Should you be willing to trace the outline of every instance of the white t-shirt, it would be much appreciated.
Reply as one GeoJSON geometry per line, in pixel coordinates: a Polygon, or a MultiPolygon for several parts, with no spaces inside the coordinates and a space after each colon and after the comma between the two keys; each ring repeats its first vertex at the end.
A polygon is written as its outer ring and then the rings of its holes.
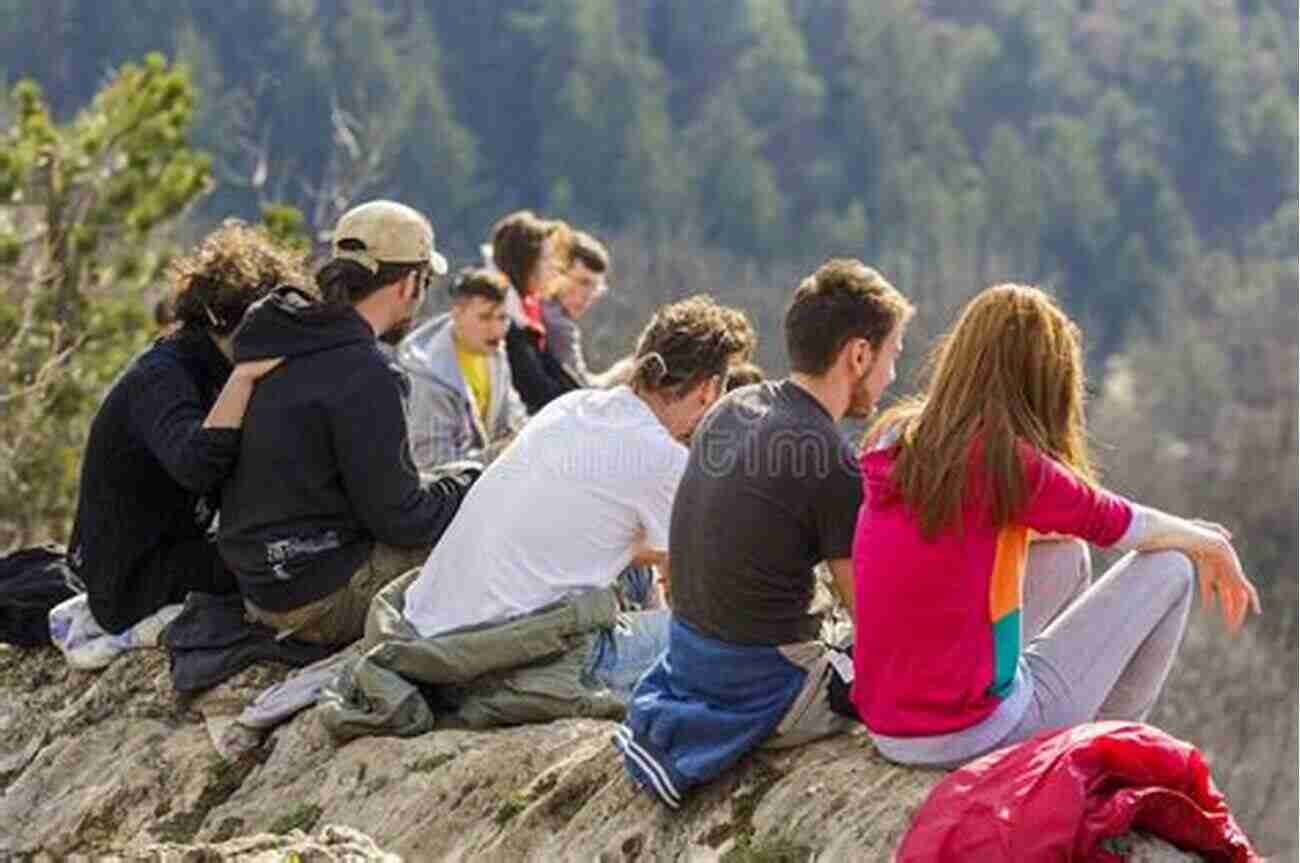
{"type": "Polygon", "coordinates": [[[633,542],[642,529],[651,548],[666,549],[673,500],[688,459],[688,449],[674,439],[642,400],[625,385],[611,390],[578,390],[557,398],[526,424],[519,436],[475,483],[417,578],[405,593],[405,616],[423,637],[518,616],[582,591],[608,586],[630,562],[633,542]]]}

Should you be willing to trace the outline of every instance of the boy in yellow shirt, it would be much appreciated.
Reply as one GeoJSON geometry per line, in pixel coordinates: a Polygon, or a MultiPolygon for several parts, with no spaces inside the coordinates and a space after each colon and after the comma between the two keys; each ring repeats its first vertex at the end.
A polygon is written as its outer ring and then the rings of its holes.
{"type": "Polygon", "coordinates": [[[398,360],[412,383],[407,411],[412,453],[417,469],[427,471],[449,461],[468,458],[485,460],[493,444],[508,439],[522,424],[526,412],[511,383],[510,369],[503,345],[508,319],[504,304],[509,286],[501,274],[485,269],[463,268],[451,283],[451,311],[422,325],[403,340],[397,351],[398,360]]]}

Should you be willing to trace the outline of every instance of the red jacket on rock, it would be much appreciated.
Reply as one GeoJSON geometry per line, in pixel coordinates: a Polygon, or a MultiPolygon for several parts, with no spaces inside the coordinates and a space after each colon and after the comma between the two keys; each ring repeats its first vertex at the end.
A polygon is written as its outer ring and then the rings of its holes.
{"type": "Polygon", "coordinates": [[[1083,861],[1087,863],[1122,863],[1122,857],[1099,846],[1102,839],[1139,829],[1218,863],[1251,863],[1260,859],[1233,818],[1198,749],[1151,726],[1128,722],[1095,722],[1064,729],[1051,730],[978,759],[947,776],[932,791],[915,815],[896,855],[895,863],[1035,863],[1039,861],[1083,861]]]}

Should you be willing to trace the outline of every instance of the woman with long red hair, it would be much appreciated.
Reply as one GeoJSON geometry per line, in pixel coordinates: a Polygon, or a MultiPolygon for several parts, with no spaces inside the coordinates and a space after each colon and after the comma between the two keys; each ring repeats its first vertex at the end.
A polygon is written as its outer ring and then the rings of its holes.
{"type": "Polygon", "coordinates": [[[1084,415],[1084,369],[1079,329],[1041,289],[1007,284],[985,290],[972,300],[934,353],[931,379],[926,393],[891,410],[875,424],[862,459],[865,494],[854,544],[856,611],[854,703],[882,755],[903,763],[952,765],[1030,736],[1042,729],[1098,719],[1142,719],[1150,712],[1170,670],[1186,624],[1197,575],[1206,608],[1217,594],[1229,631],[1236,633],[1249,610],[1260,611],[1258,595],[1244,574],[1225,527],[1210,522],[1181,518],[1130,501],[1099,486],[1089,457],[1084,415]],[[1092,584],[1087,543],[1131,552],[1092,584]]]}

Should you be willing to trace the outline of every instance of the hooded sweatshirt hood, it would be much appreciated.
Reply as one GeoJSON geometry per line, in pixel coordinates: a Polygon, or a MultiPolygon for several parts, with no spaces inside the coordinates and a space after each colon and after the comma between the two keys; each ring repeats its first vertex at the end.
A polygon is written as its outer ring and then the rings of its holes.
{"type": "Polygon", "coordinates": [[[232,337],[235,363],[277,357],[299,357],[351,344],[374,342],[376,337],[369,324],[349,305],[326,304],[296,287],[285,286],[278,288],[251,306],[232,337]]]}
{"type": "Polygon", "coordinates": [[[442,314],[422,324],[402,340],[397,350],[397,358],[407,373],[427,378],[453,390],[468,400],[469,396],[458,364],[452,330],[450,314],[442,314]]]}
{"type": "Polygon", "coordinates": [[[486,355],[491,385],[487,417],[478,417],[475,403],[459,364],[450,315],[444,314],[423,324],[403,339],[397,350],[397,359],[410,381],[408,412],[411,446],[416,465],[420,470],[429,470],[447,461],[476,457],[492,442],[509,435],[523,422],[523,407],[511,386],[511,374],[504,347],[486,355]]]}
{"type": "Polygon", "coordinates": [[[222,488],[219,551],[246,600],[265,612],[279,613],[304,606],[344,588],[378,543],[402,549],[426,548],[436,541],[450,520],[468,483],[453,479],[454,488],[423,487],[409,457],[409,434],[403,406],[406,379],[383,352],[368,323],[349,306],[326,305],[296,288],[280,288],[251,308],[234,339],[236,360],[286,356],[289,360],[258,382],[248,403],[235,469],[222,488]]]}

